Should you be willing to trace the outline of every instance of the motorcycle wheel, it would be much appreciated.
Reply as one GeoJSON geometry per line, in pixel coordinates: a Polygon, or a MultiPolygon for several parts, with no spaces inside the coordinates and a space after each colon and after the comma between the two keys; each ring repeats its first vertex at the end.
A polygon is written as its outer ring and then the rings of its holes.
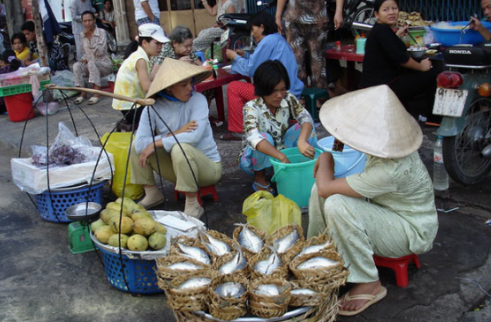
{"type": "Polygon", "coordinates": [[[491,169],[491,160],[483,158],[481,154],[482,149],[486,146],[486,139],[483,137],[491,130],[491,99],[487,98],[479,98],[474,101],[469,108],[466,116],[464,126],[461,132],[457,136],[451,137],[444,137],[443,144],[443,156],[446,170],[451,178],[458,183],[465,185],[470,185],[478,183],[486,178],[491,169]]]}
{"type": "MultiPolygon", "coordinates": [[[[356,13],[353,19],[353,22],[357,22],[362,23],[373,25],[376,23],[376,18],[374,14],[374,8],[369,6],[362,6],[356,13]]],[[[358,29],[354,27],[351,28],[353,35],[353,36],[360,35],[363,33],[367,36],[369,32],[370,31],[358,29]]]]}
{"type": "Polygon", "coordinates": [[[108,50],[109,53],[113,54],[117,53],[118,47],[116,38],[110,33],[111,32],[106,31],[107,44],[108,50]]]}
{"type": "Polygon", "coordinates": [[[250,46],[251,40],[251,35],[248,33],[237,33],[239,34],[234,34],[231,39],[229,48],[233,50],[242,49],[250,46]]]}

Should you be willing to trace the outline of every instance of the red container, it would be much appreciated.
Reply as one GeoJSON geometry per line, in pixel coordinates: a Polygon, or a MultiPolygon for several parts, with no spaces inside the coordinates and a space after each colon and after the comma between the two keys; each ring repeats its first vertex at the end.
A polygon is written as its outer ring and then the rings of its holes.
{"type": "Polygon", "coordinates": [[[18,94],[4,97],[6,107],[10,121],[14,122],[18,122],[33,118],[34,116],[33,102],[33,98],[31,93],[25,93],[21,94],[18,94]]]}

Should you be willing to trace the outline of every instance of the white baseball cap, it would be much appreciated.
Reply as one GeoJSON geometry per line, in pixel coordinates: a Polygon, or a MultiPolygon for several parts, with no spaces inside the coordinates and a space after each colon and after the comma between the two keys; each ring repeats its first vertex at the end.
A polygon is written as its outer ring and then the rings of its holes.
{"type": "Polygon", "coordinates": [[[164,30],[160,26],[153,23],[147,23],[139,26],[138,31],[139,29],[139,37],[150,37],[161,43],[166,43],[170,41],[165,35],[164,30]]]}

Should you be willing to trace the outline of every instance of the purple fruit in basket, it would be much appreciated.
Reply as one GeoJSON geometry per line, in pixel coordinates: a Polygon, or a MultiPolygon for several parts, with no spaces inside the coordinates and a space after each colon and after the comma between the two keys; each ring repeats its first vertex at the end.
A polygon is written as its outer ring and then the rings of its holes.
{"type": "Polygon", "coordinates": [[[243,226],[243,228],[239,235],[238,240],[240,245],[246,249],[252,252],[257,253],[262,249],[264,245],[264,241],[247,227],[247,224],[234,224],[237,226],[243,226]]]}

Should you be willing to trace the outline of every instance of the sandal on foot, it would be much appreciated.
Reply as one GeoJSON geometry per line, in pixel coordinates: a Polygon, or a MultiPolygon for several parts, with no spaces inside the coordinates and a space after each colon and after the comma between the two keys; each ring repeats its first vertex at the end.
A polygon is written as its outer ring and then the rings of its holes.
{"type": "Polygon", "coordinates": [[[254,191],[262,190],[267,191],[274,195],[276,195],[276,191],[272,188],[270,183],[269,183],[266,185],[262,185],[254,181],[252,185],[254,191]],[[258,189],[261,188],[263,189],[258,189]]]}
{"type": "Polygon", "coordinates": [[[367,302],[359,309],[355,311],[349,311],[339,310],[337,315],[346,316],[353,316],[358,314],[362,312],[370,306],[376,303],[384,298],[387,294],[387,290],[385,287],[381,287],[380,291],[375,295],[370,294],[366,294],[350,295],[348,291],[343,297],[343,303],[345,303],[354,300],[367,300],[367,302]]]}
{"type": "Polygon", "coordinates": [[[84,101],[85,97],[80,96],[78,97],[74,100],[74,103],[78,105],[79,104],[80,104],[84,101]]]}
{"type": "Polygon", "coordinates": [[[220,137],[221,140],[226,141],[242,141],[242,135],[238,133],[232,132],[229,132],[222,134],[220,137]]]}
{"type": "Polygon", "coordinates": [[[98,103],[101,99],[101,97],[91,97],[88,101],[88,105],[93,105],[98,103]]]}

